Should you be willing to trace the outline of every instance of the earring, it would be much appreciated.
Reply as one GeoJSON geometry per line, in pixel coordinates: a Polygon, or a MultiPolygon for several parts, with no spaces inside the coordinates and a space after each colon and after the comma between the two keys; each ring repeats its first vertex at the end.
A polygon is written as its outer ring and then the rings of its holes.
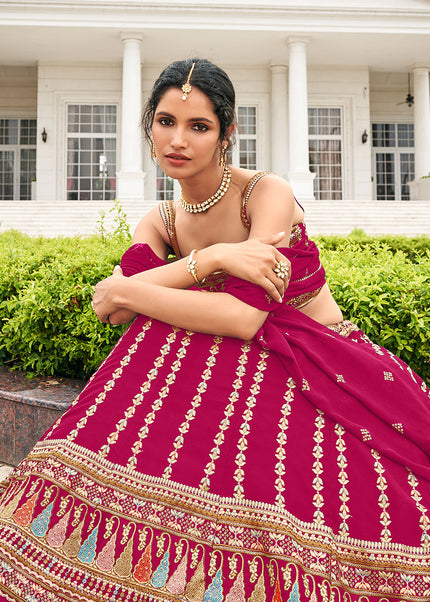
{"type": "Polygon", "coordinates": [[[154,140],[152,136],[150,137],[151,155],[152,160],[155,160],[156,158],[156,153],[154,140]]]}
{"type": "Polygon", "coordinates": [[[222,145],[220,153],[219,164],[220,166],[224,168],[227,163],[227,154],[228,142],[224,142],[222,145]]]}

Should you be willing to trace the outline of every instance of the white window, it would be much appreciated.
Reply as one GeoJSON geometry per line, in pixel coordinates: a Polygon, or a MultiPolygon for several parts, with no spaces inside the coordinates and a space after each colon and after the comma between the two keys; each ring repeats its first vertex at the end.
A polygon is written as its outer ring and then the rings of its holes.
{"type": "Polygon", "coordinates": [[[87,104],[68,104],[67,112],[67,200],[113,200],[116,195],[116,177],[117,121],[117,105],[87,104]]]}
{"type": "Polygon", "coordinates": [[[0,200],[31,200],[31,182],[36,176],[36,119],[0,119],[0,200]]]}
{"type": "Polygon", "coordinates": [[[174,182],[173,178],[167,176],[157,164],[156,179],[156,199],[159,201],[170,200],[174,200],[174,182]]]}
{"type": "Polygon", "coordinates": [[[380,200],[410,200],[410,195],[408,183],[414,179],[414,125],[406,123],[373,123],[372,129],[373,163],[375,190],[375,199],[380,200]]]}
{"type": "Polygon", "coordinates": [[[321,200],[342,200],[343,188],[343,171],[342,164],[343,160],[342,145],[342,109],[338,107],[313,107],[308,109],[309,135],[309,159],[310,171],[316,174],[314,181],[314,190],[315,198],[321,200]]]}

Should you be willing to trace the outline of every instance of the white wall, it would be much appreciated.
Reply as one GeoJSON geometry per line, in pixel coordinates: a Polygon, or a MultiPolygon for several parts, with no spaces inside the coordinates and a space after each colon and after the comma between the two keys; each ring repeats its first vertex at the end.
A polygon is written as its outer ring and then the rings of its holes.
{"type": "Polygon", "coordinates": [[[35,67],[7,66],[0,66],[0,116],[8,118],[16,117],[19,118],[35,118],[37,111],[37,70],[35,67]]]}

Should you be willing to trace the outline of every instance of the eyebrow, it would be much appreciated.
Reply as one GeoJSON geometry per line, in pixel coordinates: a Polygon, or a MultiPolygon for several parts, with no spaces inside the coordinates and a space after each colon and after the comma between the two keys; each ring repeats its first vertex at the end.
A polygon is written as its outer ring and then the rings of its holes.
{"type": "MultiPolygon", "coordinates": [[[[198,122],[205,122],[209,124],[214,124],[215,122],[214,121],[204,117],[197,117],[195,118],[190,118],[188,121],[193,123],[198,122]]],[[[160,111],[156,113],[155,117],[161,116],[165,116],[174,119],[174,115],[171,114],[165,111],[160,111]]]]}

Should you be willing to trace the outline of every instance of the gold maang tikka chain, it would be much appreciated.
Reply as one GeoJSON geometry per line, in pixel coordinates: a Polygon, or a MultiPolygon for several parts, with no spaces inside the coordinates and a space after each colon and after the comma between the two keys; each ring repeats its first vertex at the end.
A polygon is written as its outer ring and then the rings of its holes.
{"type": "Polygon", "coordinates": [[[195,65],[193,62],[186,81],[182,86],[181,88],[183,92],[182,99],[183,101],[187,100],[188,94],[192,91],[192,87],[190,84],[190,79],[194,69],[195,65]]]}
{"type": "Polygon", "coordinates": [[[231,177],[231,169],[227,166],[225,166],[221,183],[218,189],[212,196],[205,200],[201,202],[193,204],[188,202],[184,197],[182,191],[180,199],[181,205],[184,210],[189,213],[198,213],[205,212],[219,201],[225,194],[228,190],[230,185],[231,177]]]}

